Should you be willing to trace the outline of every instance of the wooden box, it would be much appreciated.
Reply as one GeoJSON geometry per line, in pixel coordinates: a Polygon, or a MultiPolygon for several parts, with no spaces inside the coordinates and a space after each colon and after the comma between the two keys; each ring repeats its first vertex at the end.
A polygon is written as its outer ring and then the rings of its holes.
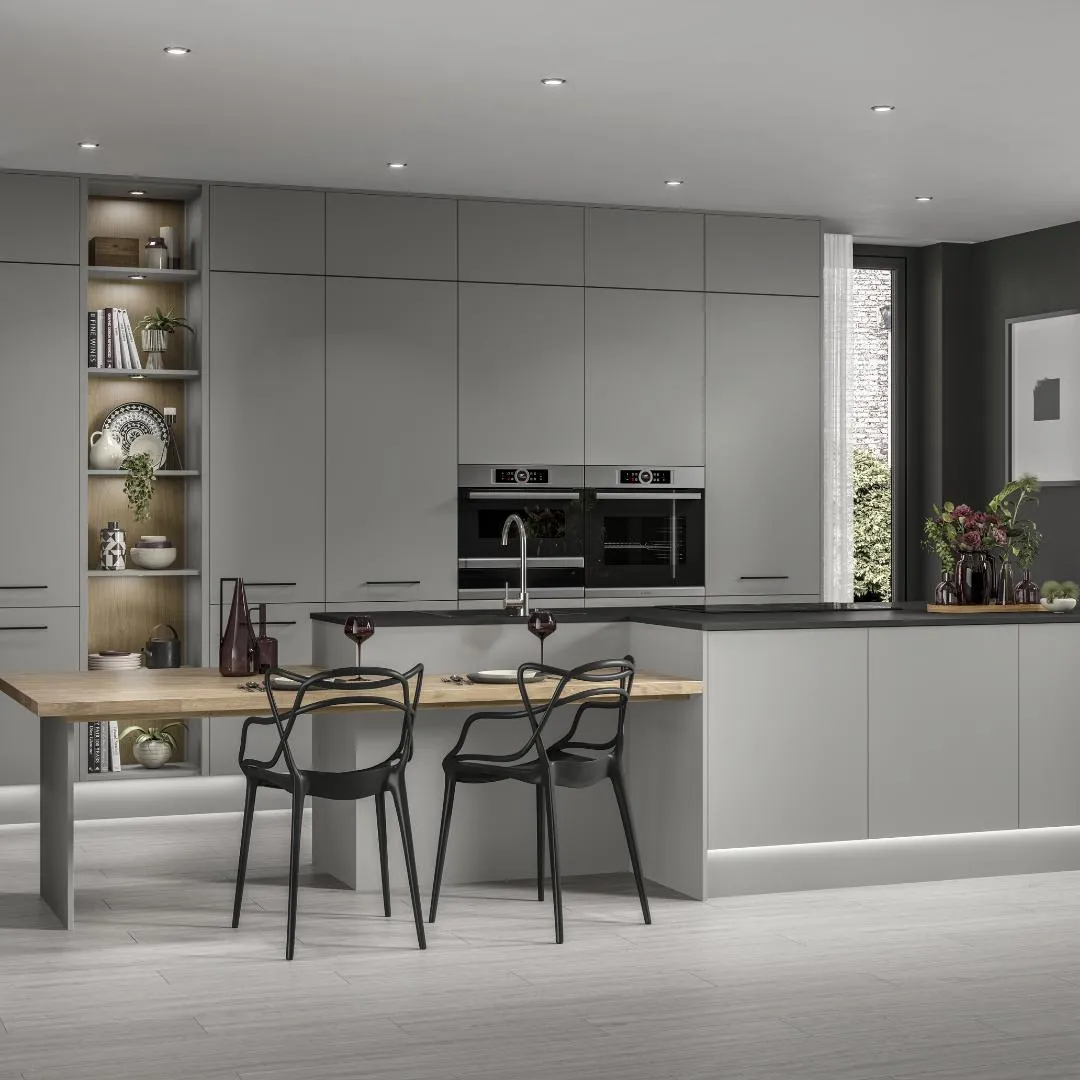
{"type": "Polygon", "coordinates": [[[120,237],[93,237],[89,243],[89,262],[91,266],[139,267],[139,239],[120,237]]]}

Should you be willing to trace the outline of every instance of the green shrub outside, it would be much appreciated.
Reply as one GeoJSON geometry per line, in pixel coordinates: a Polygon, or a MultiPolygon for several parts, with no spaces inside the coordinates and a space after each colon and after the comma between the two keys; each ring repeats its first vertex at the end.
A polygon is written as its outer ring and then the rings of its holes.
{"type": "Polygon", "coordinates": [[[870,451],[858,447],[853,453],[854,541],[854,600],[888,602],[891,598],[891,477],[888,464],[870,451]]]}

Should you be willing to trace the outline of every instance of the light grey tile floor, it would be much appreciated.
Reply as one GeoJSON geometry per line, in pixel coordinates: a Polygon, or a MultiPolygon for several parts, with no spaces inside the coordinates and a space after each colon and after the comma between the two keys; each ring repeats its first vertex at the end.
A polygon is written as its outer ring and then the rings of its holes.
{"type": "Polygon", "coordinates": [[[242,928],[229,928],[239,821],[234,815],[80,824],[77,831],[78,928],[65,934],[37,898],[37,832],[31,827],[0,828],[0,1080],[356,1080],[713,1080],[1078,1080],[1080,1076],[1080,874],[1067,873],[692,902],[656,890],[653,927],[643,927],[629,878],[578,879],[567,884],[567,943],[555,946],[549,906],[535,903],[529,882],[448,889],[426,953],[417,951],[405,896],[396,896],[393,918],[384,920],[377,896],[349,892],[305,873],[296,961],[283,961],[287,820],[281,814],[263,814],[257,820],[242,928]]]}

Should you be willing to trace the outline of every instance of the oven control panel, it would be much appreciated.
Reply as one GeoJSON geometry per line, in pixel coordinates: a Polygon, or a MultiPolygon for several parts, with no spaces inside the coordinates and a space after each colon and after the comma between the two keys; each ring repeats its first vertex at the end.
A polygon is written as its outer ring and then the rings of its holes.
{"type": "Polygon", "coordinates": [[[493,480],[496,485],[545,485],[549,483],[549,470],[545,468],[515,467],[498,467],[493,470],[493,480]]]}
{"type": "Polygon", "coordinates": [[[668,486],[672,485],[672,469],[641,468],[639,469],[620,469],[618,482],[620,486],[624,485],[631,486],[653,485],[668,486]]]}

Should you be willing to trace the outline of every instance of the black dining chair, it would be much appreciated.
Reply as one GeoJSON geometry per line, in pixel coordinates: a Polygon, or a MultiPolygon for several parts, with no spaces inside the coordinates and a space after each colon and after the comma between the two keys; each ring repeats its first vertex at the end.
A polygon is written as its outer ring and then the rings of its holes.
{"type": "Polygon", "coordinates": [[[645,924],[652,922],[625,786],[622,763],[626,709],[631,693],[635,669],[632,655],[622,659],[592,662],[569,670],[538,664],[524,664],[517,671],[517,683],[523,706],[521,710],[476,712],[466,719],[457,742],[444,759],[445,788],[429,918],[432,923],[436,916],[457,783],[484,784],[510,779],[533,785],[536,790],[537,834],[537,900],[544,901],[544,842],[546,830],[557,944],[564,940],[554,788],[586,788],[609,779],[617,802],[645,924]],[[521,749],[505,754],[470,753],[463,748],[473,724],[485,720],[505,721],[526,718],[530,731],[521,749]],[[610,739],[596,742],[576,737],[582,718],[595,710],[614,713],[614,731],[610,739]],[[577,706],[567,733],[547,744],[547,729],[554,715],[567,706],[577,706]],[[558,682],[548,700],[533,704],[528,683],[534,672],[558,682]]]}
{"type": "Polygon", "coordinates": [[[405,672],[373,667],[340,668],[307,676],[276,668],[264,676],[272,716],[251,716],[244,721],[238,761],[247,783],[232,927],[239,925],[256,797],[259,788],[274,788],[289,792],[292,798],[291,836],[286,959],[294,958],[301,835],[304,809],[307,797],[351,801],[375,797],[384,915],[391,915],[385,800],[389,792],[397,814],[419,947],[425,950],[426,944],[404,770],[412,755],[414,721],[423,678],[422,663],[405,672]],[[401,735],[396,748],[384,759],[368,767],[339,773],[297,768],[289,741],[298,718],[330,709],[347,709],[373,707],[402,713],[401,735]],[[246,749],[248,733],[253,726],[277,727],[278,746],[268,761],[249,758],[246,749]],[[280,708],[271,689],[274,685],[296,691],[290,707],[280,708]]]}

